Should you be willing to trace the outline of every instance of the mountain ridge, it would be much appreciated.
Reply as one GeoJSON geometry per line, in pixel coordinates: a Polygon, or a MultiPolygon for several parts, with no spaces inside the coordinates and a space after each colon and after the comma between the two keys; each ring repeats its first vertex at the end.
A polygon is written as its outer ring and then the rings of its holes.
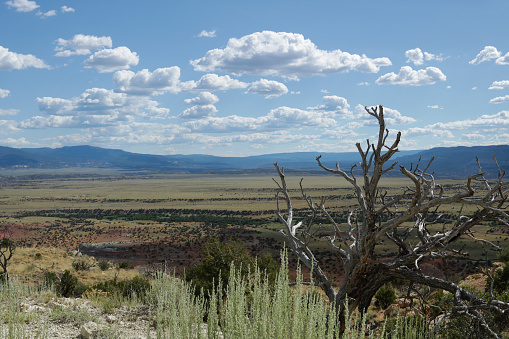
{"type": "MultiPolygon", "coordinates": [[[[301,152],[279,153],[240,157],[223,157],[199,154],[185,155],[157,155],[134,153],[116,149],[103,148],[95,146],[82,145],[80,146],[67,146],[59,148],[14,148],[0,146],[0,168],[7,169],[33,168],[50,169],[78,167],[97,168],[111,168],[134,171],[148,171],[164,173],[207,173],[230,172],[272,172],[274,161],[291,171],[321,171],[316,164],[316,156],[322,155],[322,162],[329,167],[335,167],[338,161],[341,168],[348,170],[361,159],[357,152],[301,152]]],[[[400,151],[393,156],[394,160],[407,167],[414,165],[421,159],[421,168],[427,164],[433,155],[435,157],[429,172],[435,172],[439,178],[453,178],[464,177],[478,172],[477,156],[483,169],[491,176],[496,176],[499,172],[492,155],[495,154],[501,168],[509,168],[509,145],[492,145],[490,146],[471,146],[439,147],[426,150],[400,151]]]]}

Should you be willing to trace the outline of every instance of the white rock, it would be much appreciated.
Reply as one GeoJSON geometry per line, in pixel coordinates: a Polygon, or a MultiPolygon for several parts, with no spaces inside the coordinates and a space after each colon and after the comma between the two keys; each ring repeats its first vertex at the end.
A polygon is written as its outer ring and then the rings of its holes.
{"type": "Polygon", "coordinates": [[[117,317],[116,317],[113,315],[107,315],[106,317],[106,321],[109,323],[113,323],[117,321],[117,317]]]}
{"type": "Polygon", "coordinates": [[[86,323],[81,327],[81,334],[82,338],[87,339],[94,339],[99,329],[97,324],[94,322],[91,321],[86,323]]]}

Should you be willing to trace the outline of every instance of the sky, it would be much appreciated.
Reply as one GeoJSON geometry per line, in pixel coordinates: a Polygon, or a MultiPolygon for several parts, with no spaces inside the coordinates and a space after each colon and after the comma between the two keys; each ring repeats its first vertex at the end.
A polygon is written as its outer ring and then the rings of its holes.
{"type": "Polygon", "coordinates": [[[434,147],[509,144],[509,27],[507,23],[509,1],[434,0],[424,1],[322,1],[264,1],[51,0],[0,0],[0,145],[19,148],[89,145],[148,154],[208,154],[220,156],[242,156],[286,152],[336,152],[355,151],[357,142],[364,144],[378,132],[376,121],[365,112],[365,107],[383,105],[391,139],[398,130],[402,132],[401,150],[428,149],[434,147]]]}

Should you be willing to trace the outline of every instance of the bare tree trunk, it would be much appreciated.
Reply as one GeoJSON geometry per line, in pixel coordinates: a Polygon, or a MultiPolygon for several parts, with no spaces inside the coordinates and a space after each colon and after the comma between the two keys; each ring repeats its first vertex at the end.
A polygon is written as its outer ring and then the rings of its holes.
{"type": "Polygon", "coordinates": [[[487,325],[479,310],[486,308],[509,314],[509,304],[493,299],[485,301],[452,282],[424,275],[420,269],[419,264],[429,259],[444,258],[459,253],[448,246],[462,236],[468,236],[480,241],[488,242],[474,237],[470,230],[475,225],[485,221],[496,221],[509,226],[508,203],[509,182],[503,180],[506,171],[499,168],[498,179],[491,183],[486,180],[479,163],[479,172],[468,177],[463,191],[448,196],[436,182],[433,175],[427,172],[434,159],[421,169],[420,162],[408,169],[400,165],[400,171],[411,184],[398,195],[390,196],[378,187],[382,176],[395,168],[397,162],[384,166],[398,150],[401,135],[400,131],[392,144],[386,144],[389,133],[385,126],[383,107],[378,105],[365,111],[378,120],[379,128],[377,143],[367,142],[365,150],[360,144],[356,144],[361,160],[359,164],[362,173],[360,179],[355,176],[354,171],[357,165],[353,166],[348,173],[340,169],[338,163],[335,169],[325,167],[317,157],[318,165],[326,171],[340,176],[352,185],[359,206],[350,213],[346,225],[337,223],[327,210],[323,196],[317,204],[305,192],[301,182],[301,192],[311,211],[298,222],[294,222],[293,208],[285,178],[284,169],[275,164],[278,175],[277,214],[284,227],[281,231],[292,250],[307,267],[312,268],[320,286],[343,315],[346,297],[351,312],[357,309],[363,312],[367,310],[373,297],[380,287],[397,278],[405,279],[411,282],[449,291],[456,296],[454,302],[459,314],[464,314],[479,320],[491,336],[498,337],[487,325]],[[317,217],[326,217],[334,229],[334,236],[328,238],[331,249],[342,258],[345,277],[338,291],[334,289],[308,245],[317,229],[314,222],[317,217]],[[426,226],[442,221],[439,206],[457,204],[460,211],[454,224],[432,234],[426,226]],[[370,261],[381,239],[387,239],[396,245],[400,253],[388,262],[374,263],[370,261]],[[466,216],[462,212],[465,205],[477,206],[477,212],[466,216]],[[477,192],[472,187],[473,182],[481,183],[483,189],[477,192]],[[280,206],[280,199],[286,201],[286,209],[280,206]],[[471,305],[466,307],[465,301],[471,305]]]}

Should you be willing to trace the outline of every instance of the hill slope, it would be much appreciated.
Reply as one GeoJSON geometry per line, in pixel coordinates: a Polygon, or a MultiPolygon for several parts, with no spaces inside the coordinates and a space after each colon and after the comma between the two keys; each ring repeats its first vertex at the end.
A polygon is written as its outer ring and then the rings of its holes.
{"type": "MultiPolygon", "coordinates": [[[[165,156],[133,153],[115,149],[108,149],[90,146],[71,146],[53,149],[49,148],[28,148],[20,149],[5,147],[0,147],[0,168],[42,168],[49,169],[77,167],[96,168],[111,168],[135,171],[141,170],[146,171],[172,173],[186,173],[235,172],[272,172],[275,161],[289,170],[304,171],[320,171],[316,164],[315,157],[321,153],[313,152],[283,153],[244,157],[222,157],[207,155],[171,155],[165,156]]],[[[428,163],[432,156],[436,156],[431,169],[441,178],[458,178],[467,176],[477,172],[476,155],[480,160],[483,170],[493,177],[499,172],[493,158],[494,153],[501,168],[509,168],[509,145],[498,145],[496,146],[452,147],[448,148],[442,147],[419,151],[406,151],[398,152],[394,157],[399,163],[408,167],[417,162],[421,156],[421,167],[428,163]]],[[[357,152],[346,152],[342,153],[322,153],[322,161],[326,166],[335,167],[336,161],[344,169],[348,169],[354,164],[358,162],[360,157],[357,152]]]]}

